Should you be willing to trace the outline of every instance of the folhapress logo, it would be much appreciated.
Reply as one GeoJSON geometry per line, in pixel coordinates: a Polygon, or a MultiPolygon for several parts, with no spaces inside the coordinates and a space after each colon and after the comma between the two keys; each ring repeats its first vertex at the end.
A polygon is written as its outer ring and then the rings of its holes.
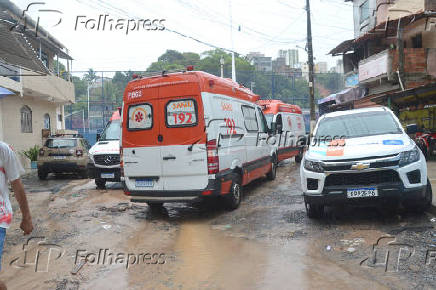
{"type": "Polygon", "coordinates": [[[10,266],[17,268],[24,268],[29,267],[33,268],[35,272],[48,272],[50,263],[54,261],[58,260],[63,256],[65,252],[63,248],[59,245],[47,242],[44,237],[33,237],[28,239],[26,243],[23,246],[23,255],[15,258],[10,261],[10,266]]]}

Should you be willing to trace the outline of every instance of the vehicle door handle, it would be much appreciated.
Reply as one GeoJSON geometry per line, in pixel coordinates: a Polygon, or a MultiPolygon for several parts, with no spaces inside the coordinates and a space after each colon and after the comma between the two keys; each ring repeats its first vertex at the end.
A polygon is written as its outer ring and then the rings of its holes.
{"type": "Polygon", "coordinates": [[[165,156],[164,155],[163,160],[174,160],[177,158],[174,156],[165,156]]]}

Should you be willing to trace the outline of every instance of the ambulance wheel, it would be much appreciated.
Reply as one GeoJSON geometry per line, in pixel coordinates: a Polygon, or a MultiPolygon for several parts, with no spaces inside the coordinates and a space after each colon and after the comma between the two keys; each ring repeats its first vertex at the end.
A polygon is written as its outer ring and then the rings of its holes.
{"type": "Polygon", "coordinates": [[[295,156],[295,162],[297,163],[301,163],[303,156],[302,158],[303,155],[301,151],[299,154],[295,156]]]}
{"type": "Polygon", "coordinates": [[[38,178],[41,180],[46,180],[48,175],[48,171],[42,169],[38,169],[37,175],[38,173],[38,178]]]}
{"type": "Polygon", "coordinates": [[[324,214],[324,205],[320,205],[311,203],[305,202],[306,211],[307,215],[310,219],[316,219],[321,218],[324,214]]]}
{"type": "Polygon", "coordinates": [[[162,209],[163,205],[163,203],[161,202],[157,202],[155,203],[151,202],[147,202],[148,207],[149,205],[150,210],[155,211],[153,210],[158,210],[162,209]]]}
{"type": "Polygon", "coordinates": [[[240,204],[242,199],[242,191],[241,178],[239,175],[235,174],[233,178],[233,180],[230,192],[228,194],[224,195],[225,208],[229,210],[234,210],[239,207],[240,204]]]}
{"type": "Polygon", "coordinates": [[[271,171],[267,173],[267,179],[273,181],[271,180],[275,180],[276,176],[277,166],[277,160],[275,156],[273,156],[273,160],[271,164],[271,171]]]}
{"type": "Polygon", "coordinates": [[[79,175],[82,179],[88,179],[88,171],[86,170],[84,170],[80,172],[79,175]]]}
{"type": "Polygon", "coordinates": [[[95,183],[97,187],[97,189],[105,189],[106,181],[105,179],[97,178],[95,179],[95,183]]]}

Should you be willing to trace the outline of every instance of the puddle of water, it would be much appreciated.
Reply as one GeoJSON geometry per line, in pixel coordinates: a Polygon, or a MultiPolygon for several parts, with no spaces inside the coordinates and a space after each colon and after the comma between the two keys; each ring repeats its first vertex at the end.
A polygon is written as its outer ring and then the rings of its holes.
{"type": "Polygon", "coordinates": [[[196,223],[183,223],[180,232],[175,244],[176,259],[179,264],[174,275],[174,286],[183,289],[198,289],[202,288],[223,289],[231,288],[236,289],[265,289],[284,288],[300,289],[319,288],[330,289],[369,288],[384,289],[382,286],[351,274],[345,269],[327,260],[315,252],[322,248],[311,242],[294,240],[281,247],[259,243],[245,239],[226,236],[222,231],[212,231],[208,225],[196,223]]]}

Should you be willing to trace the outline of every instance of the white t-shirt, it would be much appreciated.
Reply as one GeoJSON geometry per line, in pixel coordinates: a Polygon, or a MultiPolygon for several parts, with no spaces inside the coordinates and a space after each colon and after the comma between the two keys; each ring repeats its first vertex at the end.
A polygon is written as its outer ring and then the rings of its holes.
{"type": "Polygon", "coordinates": [[[24,170],[17,158],[17,157],[13,150],[7,144],[0,141],[0,227],[8,228],[12,220],[12,209],[11,204],[9,198],[9,193],[8,182],[13,181],[21,177],[19,176],[24,173],[24,170]]]}

